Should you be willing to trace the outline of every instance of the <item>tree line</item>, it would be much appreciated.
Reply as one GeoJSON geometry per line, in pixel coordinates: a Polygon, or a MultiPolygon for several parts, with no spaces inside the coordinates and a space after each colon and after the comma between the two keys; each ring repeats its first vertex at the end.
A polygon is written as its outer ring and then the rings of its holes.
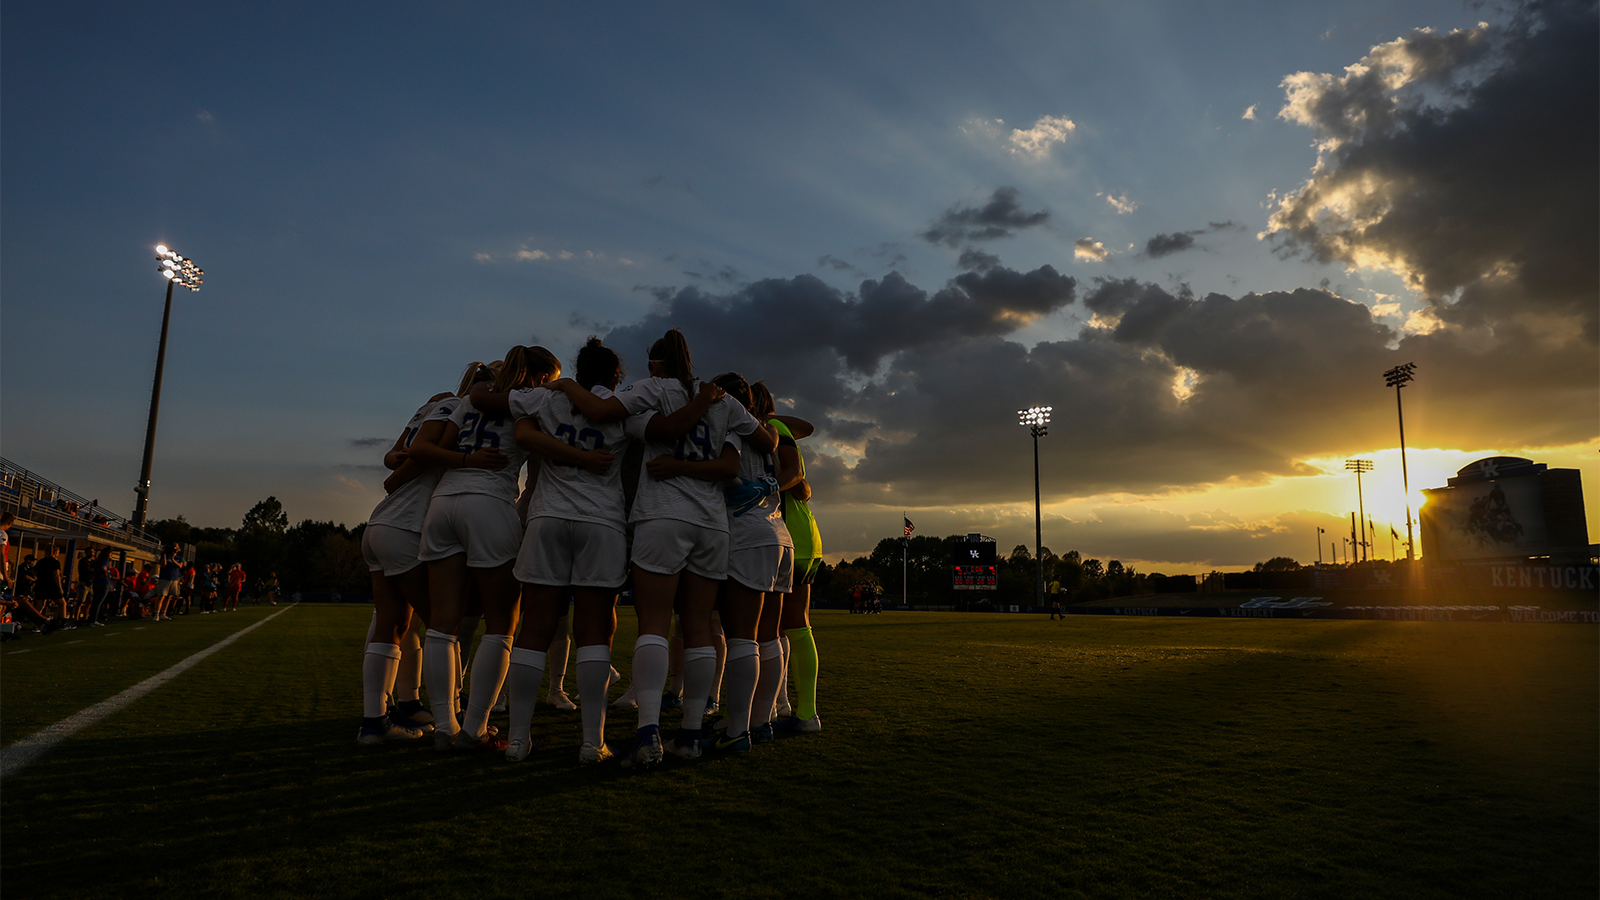
{"type": "Polygon", "coordinates": [[[360,594],[370,592],[370,577],[359,547],[365,523],[352,528],[329,521],[304,520],[292,526],[279,500],[271,496],[253,506],[245,515],[239,528],[197,528],[180,516],[151,523],[146,527],[166,544],[195,545],[194,564],[220,563],[227,567],[239,562],[253,585],[260,578],[275,572],[283,591],[331,591],[360,594]]]}

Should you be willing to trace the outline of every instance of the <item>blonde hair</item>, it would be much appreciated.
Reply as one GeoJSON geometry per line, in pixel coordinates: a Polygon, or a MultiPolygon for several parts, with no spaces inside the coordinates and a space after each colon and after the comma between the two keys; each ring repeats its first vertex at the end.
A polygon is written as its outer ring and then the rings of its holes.
{"type": "Polygon", "coordinates": [[[458,397],[465,397],[475,384],[494,380],[495,375],[501,363],[497,362],[489,364],[475,361],[468,365],[462,374],[457,391],[454,393],[458,397]]]}
{"type": "Polygon", "coordinates": [[[517,345],[509,350],[496,377],[493,390],[498,393],[535,385],[559,376],[562,369],[559,359],[546,348],[517,345]]]}

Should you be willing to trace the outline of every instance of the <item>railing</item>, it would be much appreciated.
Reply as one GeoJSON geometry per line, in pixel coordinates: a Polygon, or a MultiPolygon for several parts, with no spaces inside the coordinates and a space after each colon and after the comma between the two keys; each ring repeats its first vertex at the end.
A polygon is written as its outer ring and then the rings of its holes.
{"type": "Polygon", "coordinates": [[[137,527],[127,518],[116,515],[87,499],[0,456],[0,510],[11,511],[21,519],[61,531],[85,530],[156,552],[162,548],[159,538],[145,530],[137,527]]]}

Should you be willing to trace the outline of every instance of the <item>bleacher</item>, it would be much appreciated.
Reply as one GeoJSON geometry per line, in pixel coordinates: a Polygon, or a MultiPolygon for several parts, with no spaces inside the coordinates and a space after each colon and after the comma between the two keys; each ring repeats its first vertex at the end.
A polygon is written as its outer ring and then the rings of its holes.
{"type": "Polygon", "coordinates": [[[130,521],[39,475],[0,457],[0,513],[11,512],[17,519],[10,532],[14,562],[19,549],[42,542],[76,543],[80,552],[86,545],[107,546],[127,552],[128,557],[149,561],[160,557],[161,543],[155,536],[136,526],[130,521]]]}

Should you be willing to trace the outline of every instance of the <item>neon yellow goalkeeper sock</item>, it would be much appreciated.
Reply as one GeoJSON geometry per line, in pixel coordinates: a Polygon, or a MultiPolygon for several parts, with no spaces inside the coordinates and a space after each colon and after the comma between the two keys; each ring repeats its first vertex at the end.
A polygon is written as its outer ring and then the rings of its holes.
{"type": "Polygon", "coordinates": [[[811,627],[810,626],[785,631],[791,646],[790,670],[797,696],[796,715],[803,721],[817,715],[816,700],[816,685],[818,669],[818,658],[811,627]]]}

